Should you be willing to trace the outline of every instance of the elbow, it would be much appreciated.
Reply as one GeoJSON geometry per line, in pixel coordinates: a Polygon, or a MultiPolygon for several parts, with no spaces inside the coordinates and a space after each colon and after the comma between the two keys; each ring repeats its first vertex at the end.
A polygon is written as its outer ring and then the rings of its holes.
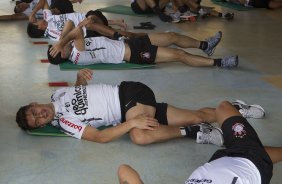
{"type": "Polygon", "coordinates": [[[92,137],[91,141],[99,143],[107,143],[113,141],[107,136],[103,135],[103,133],[99,133],[101,132],[95,134],[97,135],[94,137],[92,137]]]}

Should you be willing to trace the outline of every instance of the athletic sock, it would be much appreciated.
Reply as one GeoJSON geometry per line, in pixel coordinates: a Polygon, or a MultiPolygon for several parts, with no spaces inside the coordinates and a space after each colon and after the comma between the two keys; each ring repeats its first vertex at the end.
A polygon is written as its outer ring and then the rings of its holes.
{"type": "Polygon", "coordinates": [[[214,63],[213,66],[217,66],[220,67],[221,65],[221,63],[222,59],[214,59],[214,63]]]}
{"type": "Polygon", "coordinates": [[[200,47],[198,47],[202,50],[203,50],[207,49],[208,45],[208,42],[206,41],[201,41],[200,43],[200,47]]]}
{"type": "Polygon", "coordinates": [[[180,129],[181,135],[185,135],[183,136],[187,137],[196,139],[197,137],[197,132],[200,131],[200,127],[198,126],[188,126],[186,127],[181,127],[180,129]]]}

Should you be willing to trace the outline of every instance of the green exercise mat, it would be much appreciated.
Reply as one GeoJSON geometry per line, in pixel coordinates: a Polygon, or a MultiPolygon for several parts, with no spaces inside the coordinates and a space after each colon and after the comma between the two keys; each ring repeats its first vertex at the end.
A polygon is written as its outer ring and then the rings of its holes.
{"type": "MultiPolygon", "coordinates": [[[[68,137],[70,136],[62,132],[57,128],[49,124],[48,124],[44,127],[31,130],[26,130],[27,134],[35,136],[47,136],[64,137],[68,137]]],[[[112,126],[102,126],[97,128],[99,129],[97,130],[102,130],[106,128],[110,127],[112,126]]]]}
{"type": "Polygon", "coordinates": [[[115,5],[113,6],[112,6],[107,7],[103,8],[98,9],[103,12],[112,13],[127,15],[133,16],[144,17],[149,17],[154,15],[152,14],[137,14],[132,11],[131,7],[122,5],[115,5]]]}
{"type": "Polygon", "coordinates": [[[226,7],[232,9],[240,11],[245,11],[255,9],[251,7],[246,7],[242,5],[229,2],[222,0],[211,0],[212,2],[220,6],[226,7]]]}
{"type": "Polygon", "coordinates": [[[70,137],[66,134],[65,134],[62,132],[57,128],[49,124],[48,124],[44,127],[31,130],[27,130],[26,132],[30,135],[37,136],[49,136],[66,137],[70,137]]]}
{"type": "Polygon", "coordinates": [[[64,71],[65,70],[77,70],[85,68],[96,70],[118,70],[133,69],[150,68],[156,66],[153,64],[136,64],[130,63],[112,64],[104,64],[104,63],[88,65],[76,65],[70,62],[67,62],[59,64],[60,68],[60,70],[64,71]]]}

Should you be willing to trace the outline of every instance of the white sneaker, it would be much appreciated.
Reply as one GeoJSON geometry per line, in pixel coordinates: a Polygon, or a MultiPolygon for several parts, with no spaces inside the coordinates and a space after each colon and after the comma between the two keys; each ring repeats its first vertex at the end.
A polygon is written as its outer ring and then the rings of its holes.
{"type": "Polygon", "coordinates": [[[223,138],[223,134],[221,129],[213,126],[209,124],[200,124],[200,130],[201,131],[197,132],[197,136],[196,143],[201,144],[214,144],[218,146],[223,146],[224,141],[223,138]]]}
{"type": "Polygon", "coordinates": [[[169,14],[172,19],[172,21],[170,22],[176,23],[180,22],[180,17],[181,13],[179,11],[175,11],[177,12],[171,13],[169,14]]]}
{"type": "Polygon", "coordinates": [[[190,18],[190,17],[194,17],[198,16],[198,15],[189,11],[187,11],[185,12],[180,15],[180,19],[182,20],[186,20],[190,18]]]}
{"type": "Polygon", "coordinates": [[[249,105],[245,102],[241,100],[234,100],[236,101],[232,102],[232,105],[236,105],[240,107],[239,112],[241,113],[244,118],[255,118],[257,119],[266,117],[265,116],[265,111],[261,106],[257,104],[249,105]]]}

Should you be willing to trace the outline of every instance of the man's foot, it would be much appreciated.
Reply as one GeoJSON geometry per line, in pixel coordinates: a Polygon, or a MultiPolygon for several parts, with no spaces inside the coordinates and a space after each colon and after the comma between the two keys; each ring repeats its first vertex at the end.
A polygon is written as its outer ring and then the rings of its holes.
{"type": "Polygon", "coordinates": [[[190,17],[194,17],[199,16],[195,13],[190,12],[192,11],[187,11],[185,12],[180,15],[180,19],[184,19],[185,20],[189,18],[190,17]]]}
{"type": "Polygon", "coordinates": [[[172,21],[170,22],[176,23],[180,22],[180,17],[181,13],[179,11],[175,11],[177,12],[171,13],[169,14],[172,19],[172,21]]]}
{"type": "Polygon", "coordinates": [[[201,16],[205,16],[210,14],[212,10],[213,9],[202,7],[198,12],[201,16]]]}
{"type": "Polygon", "coordinates": [[[222,58],[221,65],[220,67],[223,68],[230,69],[238,66],[238,61],[239,63],[238,58],[238,56],[226,56],[222,58]]]}
{"type": "Polygon", "coordinates": [[[197,125],[200,126],[200,130],[201,131],[197,132],[197,136],[196,143],[203,144],[214,144],[219,146],[223,146],[224,141],[223,138],[222,132],[220,128],[218,128],[206,123],[202,123],[202,124],[197,125]]]}
{"type": "Polygon", "coordinates": [[[234,18],[234,13],[227,12],[223,12],[225,13],[222,13],[222,18],[229,20],[235,19],[234,18]]]}
{"type": "Polygon", "coordinates": [[[203,51],[209,56],[211,56],[214,52],[215,48],[221,40],[222,36],[222,32],[220,31],[216,33],[215,36],[211,37],[206,40],[208,44],[207,48],[203,51]]]}
{"type": "Polygon", "coordinates": [[[237,106],[239,107],[239,111],[245,119],[246,118],[256,118],[256,119],[260,118],[264,118],[265,116],[265,111],[261,106],[257,104],[249,105],[244,102],[245,101],[239,100],[234,100],[236,101],[232,102],[232,105],[237,106]]]}

